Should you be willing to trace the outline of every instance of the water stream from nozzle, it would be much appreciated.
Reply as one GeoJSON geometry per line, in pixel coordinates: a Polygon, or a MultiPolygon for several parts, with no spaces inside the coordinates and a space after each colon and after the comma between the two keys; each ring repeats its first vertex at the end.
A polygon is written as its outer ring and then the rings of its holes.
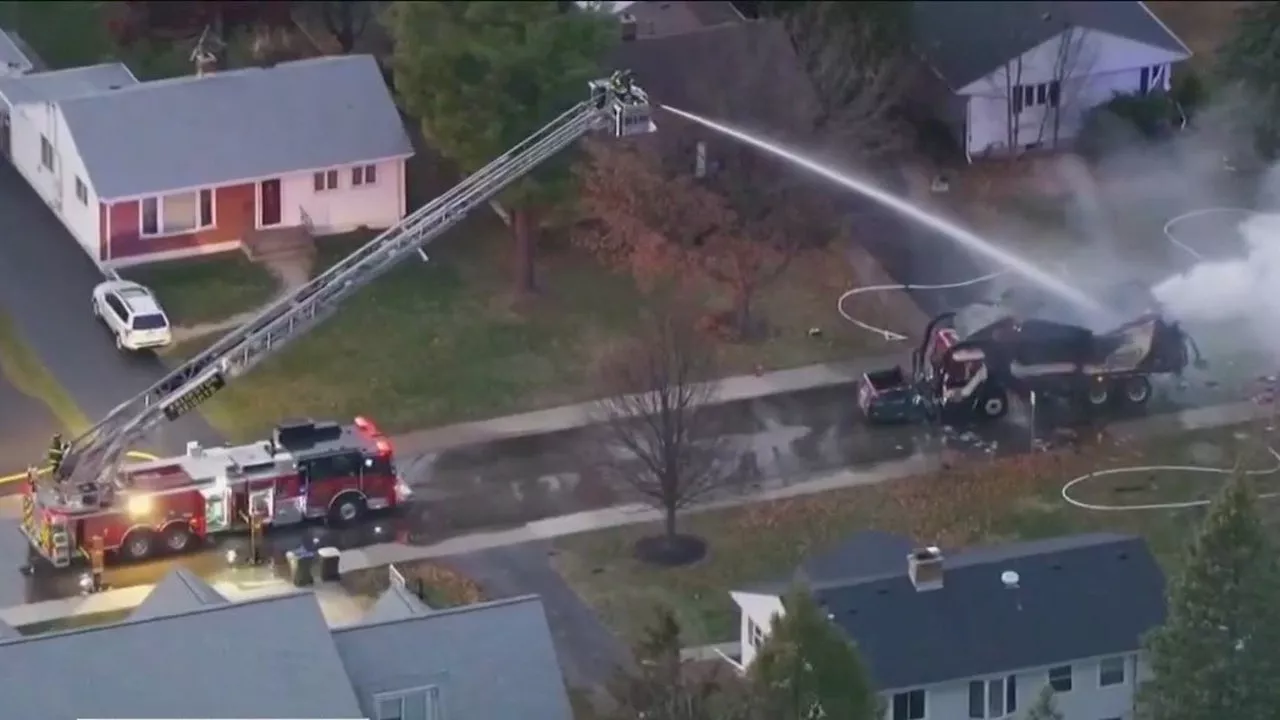
{"type": "Polygon", "coordinates": [[[1101,305],[1082,291],[1025,259],[998,246],[963,227],[932,214],[908,201],[865,181],[830,167],[804,155],[747,132],[668,105],[661,105],[663,109],[787,161],[794,165],[862,195],[918,223],[936,231],[957,243],[993,261],[1082,309],[1097,313],[1103,313],[1101,305]]]}

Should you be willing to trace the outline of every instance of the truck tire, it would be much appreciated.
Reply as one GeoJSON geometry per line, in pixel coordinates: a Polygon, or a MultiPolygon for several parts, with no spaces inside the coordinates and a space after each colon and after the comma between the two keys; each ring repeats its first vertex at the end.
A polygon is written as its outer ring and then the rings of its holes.
{"type": "Polygon", "coordinates": [[[129,533],[124,539],[120,547],[120,554],[123,559],[130,562],[137,562],[150,558],[156,549],[155,534],[149,530],[136,530],[129,533]]]}
{"type": "Polygon", "coordinates": [[[364,515],[367,505],[363,496],[356,492],[349,491],[338,495],[331,503],[326,522],[333,527],[340,527],[355,523],[364,515]]]}
{"type": "Polygon", "coordinates": [[[1009,410],[1007,393],[1002,390],[995,390],[982,394],[977,403],[977,413],[982,419],[995,420],[1005,416],[1009,410]]]}
{"type": "Polygon", "coordinates": [[[163,533],[164,550],[169,553],[176,554],[185,552],[190,549],[195,536],[188,524],[180,522],[172,524],[163,533]]]}
{"type": "Polygon", "coordinates": [[[1107,406],[1111,400],[1111,388],[1109,384],[1102,382],[1090,381],[1084,391],[1084,398],[1087,406],[1091,408],[1095,409],[1107,406]]]}
{"type": "Polygon", "coordinates": [[[1146,404],[1150,400],[1152,393],[1152,387],[1148,379],[1144,376],[1134,376],[1126,379],[1123,383],[1123,397],[1127,403],[1136,406],[1141,406],[1146,404]]]}

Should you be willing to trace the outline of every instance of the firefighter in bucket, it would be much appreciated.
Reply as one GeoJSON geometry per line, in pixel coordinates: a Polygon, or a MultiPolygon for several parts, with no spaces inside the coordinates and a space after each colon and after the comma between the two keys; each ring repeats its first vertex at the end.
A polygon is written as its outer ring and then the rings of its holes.
{"type": "Polygon", "coordinates": [[[60,433],[54,433],[47,455],[47,460],[50,467],[50,471],[51,475],[56,476],[60,469],[69,444],[65,441],[60,433]]]}

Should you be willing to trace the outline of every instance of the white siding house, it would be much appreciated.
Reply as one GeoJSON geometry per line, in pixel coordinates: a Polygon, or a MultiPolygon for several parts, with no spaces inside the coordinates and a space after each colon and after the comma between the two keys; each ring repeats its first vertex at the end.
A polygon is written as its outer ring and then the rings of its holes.
{"type": "Polygon", "coordinates": [[[329,168],[287,176],[282,179],[282,200],[284,207],[284,224],[309,224],[318,235],[347,232],[363,227],[379,228],[386,227],[405,215],[405,161],[397,157],[359,165],[329,168]]]}
{"type": "Polygon", "coordinates": [[[941,84],[928,90],[928,102],[959,139],[967,157],[998,155],[1068,142],[1077,136],[1085,112],[1119,95],[1169,90],[1172,67],[1192,53],[1142,2],[1116,0],[1107,2],[913,2],[913,44],[941,84]]]}
{"type": "Polygon", "coordinates": [[[0,78],[0,112],[6,117],[7,127],[3,147],[8,149],[7,157],[36,193],[55,213],[80,245],[95,257],[99,243],[100,221],[97,199],[74,141],[64,120],[58,103],[81,94],[108,91],[136,84],[136,80],[126,66],[118,63],[0,78]]]}
{"type": "MultiPolygon", "coordinates": [[[[910,541],[881,533],[859,533],[833,552],[806,563],[800,572],[810,593],[829,618],[856,643],[885,702],[885,720],[1001,720],[1022,715],[1047,684],[1054,689],[1056,706],[1066,720],[1133,720],[1136,688],[1150,673],[1140,654],[1140,637],[1163,620],[1163,576],[1141,539],[1107,534],[1087,535],[966,550],[947,558],[937,548],[903,551],[910,541]]],[[[740,670],[752,664],[777,618],[785,616],[784,587],[776,584],[730,594],[740,611],[740,670]]]]}
{"type": "Polygon", "coordinates": [[[1013,145],[1021,149],[1049,146],[1075,138],[1085,112],[1119,95],[1169,90],[1172,65],[1189,58],[1190,54],[1147,45],[1098,30],[1071,28],[1001,65],[998,69],[958,90],[966,105],[966,151],[972,155],[998,153],[1013,145]]]}

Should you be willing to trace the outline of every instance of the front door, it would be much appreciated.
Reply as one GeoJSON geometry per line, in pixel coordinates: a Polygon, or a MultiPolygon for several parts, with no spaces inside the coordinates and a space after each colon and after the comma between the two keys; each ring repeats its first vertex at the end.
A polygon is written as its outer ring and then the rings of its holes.
{"type": "Polygon", "coordinates": [[[281,181],[277,179],[269,179],[261,182],[259,186],[259,226],[264,228],[277,226],[282,223],[281,181]]]}

